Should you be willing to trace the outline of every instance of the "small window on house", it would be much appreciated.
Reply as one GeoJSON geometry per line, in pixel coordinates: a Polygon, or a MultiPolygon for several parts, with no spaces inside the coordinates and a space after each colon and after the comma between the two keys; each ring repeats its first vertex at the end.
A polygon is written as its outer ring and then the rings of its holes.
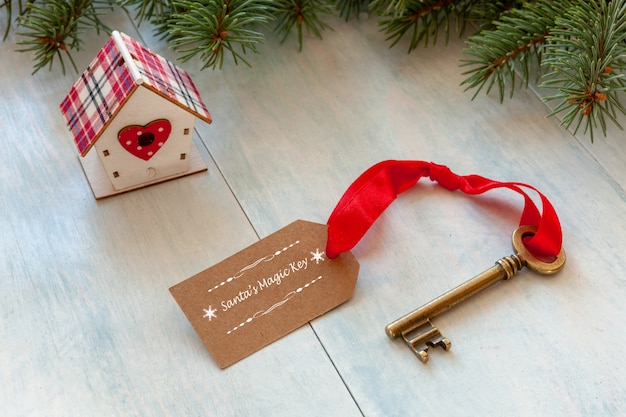
{"type": "Polygon", "coordinates": [[[181,153],[180,156],[180,160],[185,160],[186,158],[186,153],[181,153]]]}
{"type": "Polygon", "coordinates": [[[109,154],[110,154],[108,150],[104,150],[103,153],[103,155],[106,156],[104,157],[109,156],[109,154]]]}
{"type": "Polygon", "coordinates": [[[118,171],[114,171],[113,174],[114,178],[118,178],[119,176],[119,175],[118,171]]]}
{"type": "Polygon", "coordinates": [[[184,131],[184,135],[188,135],[190,131],[190,130],[189,128],[185,128],[184,131]]]}

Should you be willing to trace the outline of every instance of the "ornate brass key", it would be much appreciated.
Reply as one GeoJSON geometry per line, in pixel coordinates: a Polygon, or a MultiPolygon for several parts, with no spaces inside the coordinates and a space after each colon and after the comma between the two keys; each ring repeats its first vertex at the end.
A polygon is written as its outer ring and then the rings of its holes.
{"type": "Polygon", "coordinates": [[[525,236],[534,235],[537,229],[533,226],[521,226],[512,234],[512,243],[516,254],[504,257],[496,261],[495,265],[466,282],[438,297],[419,308],[389,324],[385,329],[388,336],[393,339],[402,336],[408,345],[423,363],[428,362],[428,351],[430,347],[440,347],[447,351],[451,346],[450,341],[442,335],[440,331],[431,324],[430,320],[477,293],[501,280],[507,280],[515,276],[517,272],[525,266],[534,271],[541,274],[553,274],[559,271],[564,265],[566,258],[563,248],[554,261],[550,262],[541,261],[531,254],[525,247],[522,240],[525,236]]]}

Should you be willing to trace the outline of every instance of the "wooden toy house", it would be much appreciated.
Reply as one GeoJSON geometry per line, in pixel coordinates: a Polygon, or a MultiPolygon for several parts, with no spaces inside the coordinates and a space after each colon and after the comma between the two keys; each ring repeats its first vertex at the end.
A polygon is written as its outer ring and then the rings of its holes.
{"type": "Polygon", "coordinates": [[[115,30],[111,37],[73,86],[60,105],[60,109],[66,120],[80,154],[81,163],[96,198],[100,198],[200,171],[207,169],[192,140],[194,125],[196,117],[210,124],[212,119],[189,74],[128,36],[115,30]]]}

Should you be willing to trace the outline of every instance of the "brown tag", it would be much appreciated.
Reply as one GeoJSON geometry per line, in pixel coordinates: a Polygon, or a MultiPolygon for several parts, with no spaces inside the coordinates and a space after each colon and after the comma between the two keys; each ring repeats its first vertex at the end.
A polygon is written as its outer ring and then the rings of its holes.
{"type": "Polygon", "coordinates": [[[359,267],[358,260],[348,251],[331,260],[324,254],[327,238],[327,225],[298,220],[238,253],[170,288],[171,293],[219,366],[224,368],[242,359],[344,302],[352,296],[356,283],[359,267]]]}

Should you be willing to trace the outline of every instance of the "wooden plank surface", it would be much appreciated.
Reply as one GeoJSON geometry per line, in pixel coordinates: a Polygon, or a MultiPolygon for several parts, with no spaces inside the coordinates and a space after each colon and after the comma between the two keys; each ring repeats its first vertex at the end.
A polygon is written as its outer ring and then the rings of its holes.
{"type": "MultiPolygon", "coordinates": [[[[259,239],[204,145],[199,147],[209,171],[95,202],[77,157],[71,138],[57,107],[77,75],[43,71],[32,78],[30,56],[14,53],[13,38],[1,45],[3,58],[0,67],[0,112],[3,126],[1,162],[0,270],[4,273],[0,295],[0,361],[1,373],[0,416],[50,416],[281,415],[360,415],[358,409],[311,328],[307,326],[224,373],[217,367],[169,293],[168,288],[259,239]]],[[[123,14],[111,18],[118,28],[133,35],[133,27],[123,14]]],[[[85,51],[97,51],[106,40],[102,37],[86,41],[85,51]]],[[[81,53],[79,65],[86,65],[93,56],[81,53]]]]}
{"type": "MultiPolygon", "coordinates": [[[[290,41],[281,46],[269,37],[260,55],[251,57],[253,68],[228,66],[222,71],[201,71],[198,61],[181,64],[192,76],[213,117],[212,125],[198,125],[195,139],[209,171],[95,202],[75,155],[76,151],[57,108],[75,75],[43,71],[31,77],[30,56],[13,53],[15,37],[2,43],[0,68],[0,113],[2,117],[0,263],[4,276],[0,307],[1,415],[160,415],[279,416],[522,415],[619,415],[626,406],[626,368],[623,357],[626,288],[621,254],[626,250],[625,181],[626,140],[618,129],[593,144],[560,128],[533,91],[519,91],[514,100],[499,104],[497,97],[479,96],[473,103],[460,86],[461,39],[406,55],[404,45],[390,50],[372,18],[344,24],[337,19],[322,41],[308,38],[301,54],[290,41]],[[217,368],[166,289],[299,218],[324,223],[344,190],[365,169],[382,159],[419,159],[445,164],[460,174],[476,173],[499,180],[524,181],[537,187],[549,197],[561,217],[568,260],[564,271],[547,279],[527,271],[433,321],[453,343],[451,352],[433,352],[429,364],[423,366],[401,342],[387,339],[383,326],[480,271],[511,251],[509,238],[519,218],[522,198],[505,191],[472,198],[444,190],[425,179],[394,202],[353,251],[362,266],[356,292],[350,301],[223,372],[217,368]]],[[[124,14],[114,14],[110,26],[142,39],[159,53],[173,60],[176,56],[143,25],[138,33],[124,14]]],[[[87,64],[105,39],[92,37],[77,58],[79,67],[87,64]]]]}

